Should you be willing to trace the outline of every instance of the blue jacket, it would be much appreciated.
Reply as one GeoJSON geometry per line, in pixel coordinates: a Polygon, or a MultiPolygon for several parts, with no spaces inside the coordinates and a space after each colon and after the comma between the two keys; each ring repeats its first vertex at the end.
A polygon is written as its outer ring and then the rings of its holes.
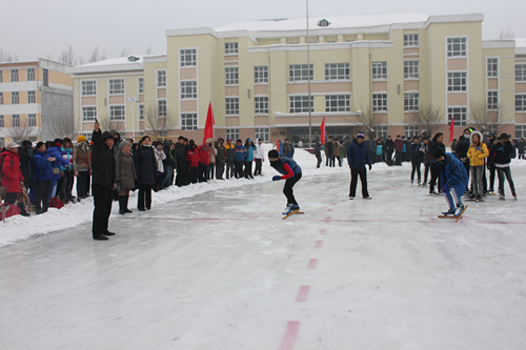
{"type": "Polygon", "coordinates": [[[287,144],[288,143],[284,143],[280,148],[280,152],[281,151],[283,157],[292,158],[293,158],[295,152],[294,148],[291,143],[287,144]]]}
{"type": "Polygon", "coordinates": [[[360,145],[356,139],[355,139],[348,148],[347,153],[347,158],[349,166],[357,170],[364,170],[366,165],[371,165],[371,160],[370,160],[368,148],[366,146],[365,142],[363,142],[360,145]]]}
{"type": "Polygon", "coordinates": [[[45,152],[36,151],[34,155],[32,160],[34,179],[36,181],[47,181],[52,180],[54,176],[53,171],[53,167],[52,163],[48,161],[49,155],[45,152]]]}
{"type": "Polygon", "coordinates": [[[279,157],[279,160],[275,163],[270,165],[275,168],[279,173],[283,175],[281,179],[287,179],[292,178],[296,175],[302,173],[302,169],[301,168],[294,160],[284,157],[279,157]]]}
{"type": "Polygon", "coordinates": [[[256,150],[256,146],[250,145],[247,148],[247,155],[245,160],[246,162],[250,162],[254,161],[254,150],[256,150]]]}
{"type": "Polygon", "coordinates": [[[246,161],[247,153],[246,147],[243,145],[237,146],[236,144],[235,149],[236,151],[235,156],[235,160],[239,162],[244,162],[246,161]]]}
{"type": "Polygon", "coordinates": [[[440,175],[442,180],[441,183],[446,183],[452,186],[466,188],[468,180],[468,176],[465,168],[462,162],[455,157],[452,153],[446,152],[446,163],[442,164],[438,163],[440,167],[440,175]]]}
{"type": "MultiPolygon", "coordinates": [[[[52,161],[53,167],[61,169],[62,166],[66,166],[71,165],[71,163],[62,157],[62,153],[61,148],[54,146],[52,146],[48,148],[47,152],[50,157],[54,157],[57,161],[53,162],[52,161]]],[[[54,175],[54,179],[60,179],[61,177],[60,173],[56,175],[54,175]]]]}

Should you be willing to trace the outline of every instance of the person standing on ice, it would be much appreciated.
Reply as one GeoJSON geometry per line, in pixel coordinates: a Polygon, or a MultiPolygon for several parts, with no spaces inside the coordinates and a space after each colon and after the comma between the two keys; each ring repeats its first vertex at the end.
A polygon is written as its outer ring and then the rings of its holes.
{"type": "Polygon", "coordinates": [[[255,169],[254,176],[262,176],[262,163],[264,160],[264,151],[262,142],[261,138],[258,138],[257,141],[256,146],[256,150],[254,153],[255,160],[256,164],[255,169]]]}
{"type": "Polygon", "coordinates": [[[356,195],[356,190],[358,178],[359,177],[362,184],[362,194],[364,199],[373,199],[369,196],[367,186],[366,165],[368,165],[370,171],[372,169],[371,160],[369,156],[369,152],[364,142],[364,133],[359,132],[355,140],[354,139],[347,151],[347,158],[349,166],[351,170],[351,178],[349,198],[352,201],[356,195]]]}
{"type": "Polygon", "coordinates": [[[496,142],[492,148],[491,156],[494,160],[495,166],[497,170],[498,177],[499,183],[499,190],[500,200],[505,200],[504,185],[505,179],[508,181],[510,189],[514,198],[517,199],[517,195],[515,189],[514,183],[511,175],[510,166],[510,156],[513,152],[513,147],[511,143],[508,139],[508,135],[505,133],[503,133],[499,136],[497,144],[496,142]]]}
{"type": "Polygon", "coordinates": [[[470,136],[470,140],[471,144],[468,150],[467,155],[470,161],[471,181],[472,182],[473,194],[469,199],[474,199],[477,201],[482,201],[483,187],[483,176],[485,169],[485,160],[488,156],[489,152],[486,145],[483,141],[483,135],[477,131],[473,131],[470,136]]]}
{"type": "Polygon", "coordinates": [[[114,145],[114,140],[112,134],[107,131],[102,134],[99,123],[95,121],[92,137],[93,142],[92,157],[93,180],[92,191],[94,199],[94,207],[92,233],[94,240],[108,240],[108,236],[116,235],[108,230],[108,224],[112,206],[113,196],[113,192],[116,188],[116,184],[115,179],[116,175],[115,171],[116,163],[114,153],[112,149],[114,145]]]}
{"type": "Polygon", "coordinates": [[[287,199],[287,205],[282,215],[287,215],[294,211],[301,209],[293,194],[293,186],[302,178],[302,169],[294,160],[284,157],[280,157],[277,150],[270,150],[268,153],[268,157],[271,167],[275,168],[281,175],[277,175],[272,178],[273,181],[286,180],[284,187],[283,192],[287,199]]]}
{"type": "Polygon", "coordinates": [[[451,153],[445,153],[442,148],[437,148],[433,154],[440,171],[440,176],[443,181],[442,193],[444,194],[446,201],[449,207],[448,211],[441,213],[444,215],[453,215],[458,216],[464,208],[464,205],[462,204],[461,197],[465,190],[468,180],[467,172],[463,164],[451,153]]]}

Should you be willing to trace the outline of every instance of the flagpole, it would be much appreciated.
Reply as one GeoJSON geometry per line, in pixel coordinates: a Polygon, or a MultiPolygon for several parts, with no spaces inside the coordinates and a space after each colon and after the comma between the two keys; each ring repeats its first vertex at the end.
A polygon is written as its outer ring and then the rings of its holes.
{"type": "Polygon", "coordinates": [[[309,23],[309,11],[308,0],[306,0],[306,7],[307,41],[307,54],[308,88],[308,102],[309,124],[309,148],[313,147],[312,146],[312,123],[311,100],[311,89],[310,66],[310,46],[309,23]]]}

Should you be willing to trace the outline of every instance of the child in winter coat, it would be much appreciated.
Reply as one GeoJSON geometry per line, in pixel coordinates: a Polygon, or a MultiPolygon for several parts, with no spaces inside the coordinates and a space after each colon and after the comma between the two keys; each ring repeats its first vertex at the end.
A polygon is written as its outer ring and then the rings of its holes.
{"type": "MultiPolygon", "coordinates": [[[[20,162],[18,152],[19,145],[11,141],[6,147],[6,150],[2,153],[0,158],[2,162],[2,181],[1,185],[7,187],[7,194],[4,200],[6,203],[13,204],[17,201],[19,195],[22,191],[21,184],[25,181],[20,169],[20,162]]],[[[20,213],[23,216],[29,216],[24,207],[21,203],[19,203],[20,213]]]]}
{"type": "Polygon", "coordinates": [[[470,136],[470,146],[467,155],[470,161],[470,167],[472,186],[473,190],[473,194],[469,199],[475,199],[478,201],[482,201],[483,187],[483,177],[485,166],[485,159],[488,157],[489,153],[486,145],[483,141],[483,135],[477,131],[473,131],[470,136]]]}
{"type": "Polygon", "coordinates": [[[197,183],[198,169],[198,154],[197,147],[194,140],[189,140],[188,146],[188,150],[186,156],[189,168],[189,183],[197,183]]]}

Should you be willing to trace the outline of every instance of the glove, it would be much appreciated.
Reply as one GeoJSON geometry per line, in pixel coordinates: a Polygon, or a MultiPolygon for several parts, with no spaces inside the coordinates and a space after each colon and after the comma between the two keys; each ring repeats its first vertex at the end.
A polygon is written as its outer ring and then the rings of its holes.
{"type": "Polygon", "coordinates": [[[281,180],[281,176],[277,175],[273,176],[272,180],[274,181],[278,181],[281,180]]]}
{"type": "Polygon", "coordinates": [[[367,166],[369,167],[369,171],[373,170],[372,169],[372,165],[370,164],[367,166]]]}
{"type": "Polygon", "coordinates": [[[450,185],[446,183],[443,187],[442,190],[442,192],[448,192],[450,189],[450,185]]]}

